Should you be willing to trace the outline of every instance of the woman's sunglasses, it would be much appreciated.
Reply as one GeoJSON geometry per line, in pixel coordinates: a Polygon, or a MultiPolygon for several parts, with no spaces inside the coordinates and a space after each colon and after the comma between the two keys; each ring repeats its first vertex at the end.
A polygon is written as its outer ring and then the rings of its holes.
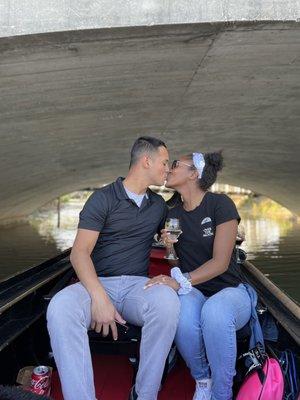
{"type": "Polygon", "coordinates": [[[179,160],[174,160],[171,165],[171,169],[175,169],[180,165],[178,164],[182,164],[188,166],[192,168],[194,168],[194,165],[191,165],[186,163],[179,160]]]}

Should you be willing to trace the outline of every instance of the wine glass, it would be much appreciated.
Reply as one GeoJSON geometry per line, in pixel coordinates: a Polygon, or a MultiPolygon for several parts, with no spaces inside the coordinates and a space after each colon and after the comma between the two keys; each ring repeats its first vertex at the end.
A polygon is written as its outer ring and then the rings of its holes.
{"type": "MultiPolygon", "coordinates": [[[[175,218],[167,218],[165,224],[165,228],[167,232],[170,239],[175,241],[179,237],[182,232],[179,219],[175,218]]],[[[163,257],[168,260],[178,260],[177,254],[176,254],[173,243],[171,243],[166,249],[166,255],[163,257]]]]}
{"type": "Polygon", "coordinates": [[[245,240],[245,229],[243,225],[239,225],[238,228],[236,239],[236,260],[238,264],[242,263],[242,261],[239,255],[240,251],[240,247],[241,245],[245,240]]]}

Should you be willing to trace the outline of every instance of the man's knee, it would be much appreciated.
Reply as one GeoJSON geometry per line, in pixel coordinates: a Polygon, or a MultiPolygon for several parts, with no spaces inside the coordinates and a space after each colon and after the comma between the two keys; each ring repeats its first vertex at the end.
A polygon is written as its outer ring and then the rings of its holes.
{"type": "Polygon", "coordinates": [[[61,326],[68,325],[74,318],[78,318],[79,312],[77,301],[75,297],[74,293],[73,293],[64,289],[57,293],[51,300],[48,307],[47,312],[47,318],[48,326],[54,324],[57,326],[61,326]]]}
{"type": "Polygon", "coordinates": [[[149,299],[148,304],[149,309],[156,315],[156,317],[166,323],[174,321],[178,322],[180,310],[180,302],[177,293],[171,288],[167,286],[163,285],[158,285],[147,290],[152,290],[152,295],[149,299]]]}

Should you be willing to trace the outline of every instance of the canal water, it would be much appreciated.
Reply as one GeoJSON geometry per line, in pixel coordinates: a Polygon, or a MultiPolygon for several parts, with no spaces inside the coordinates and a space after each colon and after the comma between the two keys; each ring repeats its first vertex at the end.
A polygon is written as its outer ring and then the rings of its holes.
{"type": "MultiPolygon", "coordinates": [[[[61,215],[61,227],[57,228],[57,215],[55,210],[47,210],[36,213],[30,217],[27,223],[12,227],[1,228],[0,233],[0,281],[56,255],[71,246],[75,237],[79,211],[81,210],[83,204],[76,202],[71,202],[62,206],[61,215]]],[[[300,303],[300,224],[286,219],[278,220],[249,217],[249,214],[245,215],[240,211],[247,238],[241,247],[248,253],[248,259],[252,262],[275,283],[291,297],[300,303]]]]}

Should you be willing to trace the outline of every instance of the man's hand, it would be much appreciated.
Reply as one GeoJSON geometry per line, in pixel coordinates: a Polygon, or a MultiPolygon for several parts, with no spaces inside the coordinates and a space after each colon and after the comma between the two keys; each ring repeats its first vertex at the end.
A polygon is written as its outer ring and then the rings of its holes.
{"type": "Polygon", "coordinates": [[[95,297],[97,298],[92,298],[91,307],[91,329],[96,331],[99,334],[102,330],[102,335],[106,337],[109,333],[109,329],[111,329],[112,335],[114,340],[117,340],[118,336],[116,324],[116,321],[124,325],[126,322],[120,315],[117,311],[112,303],[108,297],[104,298],[100,297],[95,297]]]}
{"type": "Polygon", "coordinates": [[[161,284],[159,285],[163,284],[166,285],[170,287],[177,292],[179,290],[180,286],[176,280],[169,276],[165,275],[158,275],[160,276],[156,276],[145,283],[144,289],[146,289],[154,285],[161,284]]]}

